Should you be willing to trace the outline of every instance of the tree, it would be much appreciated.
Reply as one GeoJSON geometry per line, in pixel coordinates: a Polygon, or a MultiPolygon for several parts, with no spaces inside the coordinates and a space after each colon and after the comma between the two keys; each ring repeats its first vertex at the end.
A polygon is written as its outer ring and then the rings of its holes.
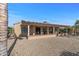
{"type": "Polygon", "coordinates": [[[12,33],[13,32],[13,28],[12,27],[8,27],[8,33],[12,33]]]}
{"type": "Polygon", "coordinates": [[[79,25],[79,20],[76,20],[75,25],[79,25]]]}
{"type": "Polygon", "coordinates": [[[79,21],[78,19],[75,23],[75,28],[78,29],[79,29],[79,21]]]}
{"type": "Polygon", "coordinates": [[[76,20],[74,27],[76,31],[77,36],[79,33],[79,20],[76,20]]]}
{"type": "Polygon", "coordinates": [[[7,34],[8,30],[7,32],[8,26],[8,18],[7,7],[7,3],[0,3],[0,55],[3,56],[7,56],[7,34]]]}

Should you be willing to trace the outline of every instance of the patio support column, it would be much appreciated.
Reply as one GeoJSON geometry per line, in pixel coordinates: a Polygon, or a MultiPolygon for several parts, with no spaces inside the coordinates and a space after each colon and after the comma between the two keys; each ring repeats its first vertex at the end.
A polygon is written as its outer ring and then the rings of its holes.
{"type": "Polygon", "coordinates": [[[29,37],[30,33],[30,25],[28,25],[28,32],[27,36],[29,37]]]}
{"type": "Polygon", "coordinates": [[[55,32],[55,27],[53,27],[53,35],[55,32]]]}
{"type": "Polygon", "coordinates": [[[41,35],[43,35],[43,28],[41,26],[41,35]]]}

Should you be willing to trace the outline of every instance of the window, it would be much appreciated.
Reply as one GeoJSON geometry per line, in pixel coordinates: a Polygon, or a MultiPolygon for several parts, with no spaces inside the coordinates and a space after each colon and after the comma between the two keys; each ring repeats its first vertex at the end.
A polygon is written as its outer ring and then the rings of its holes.
{"type": "Polygon", "coordinates": [[[27,33],[27,28],[22,28],[22,33],[27,33]]]}

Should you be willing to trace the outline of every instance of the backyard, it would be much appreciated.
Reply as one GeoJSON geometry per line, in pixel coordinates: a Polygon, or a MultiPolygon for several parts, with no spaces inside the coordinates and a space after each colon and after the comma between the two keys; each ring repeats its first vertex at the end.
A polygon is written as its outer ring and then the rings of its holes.
{"type": "Polygon", "coordinates": [[[26,38],[14,40],[15,39],[9,39],[8,42],[8,49],[11,50],[9,54],[9,55],[16,56],[61,56],[59,55],[63,56],[65,55],[65,56],[69,55],[67,56],[71,55],[71,56],[75,55],[73,56],[77,55],[75,56],[79,55],[79,37],[77,36],[70,36],[68,37],[52,37],[40,38],[31,40],[27,40],[26,38]]]}

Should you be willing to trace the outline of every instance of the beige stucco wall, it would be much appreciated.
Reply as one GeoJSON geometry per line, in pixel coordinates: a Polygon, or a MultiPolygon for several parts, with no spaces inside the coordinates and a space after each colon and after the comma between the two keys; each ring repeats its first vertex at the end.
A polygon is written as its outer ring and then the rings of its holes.
{"type": "Polygon", "coordinates": [[[14,25],[14,31],[17,36],[21,36],[19,35],[23,36],[27,36],[28,34],[29,33],[29,35],[36,35],[36,29],[34,28],[38,27],[42,28],[40,36],[42,34],[44,34],[43,30],[45,29],[47,31],[46,34],[56,34],[57,31],[58,31],[59,27],[54,27],[50,26],[52,27],[46,26],[42,26],[38,25],[40,26],[33,25],[29,25],[29,32],[27,30],[26,34],[25,32],[23,33],[21,32],[22,28],[26,28],[28,30],[28,24],[18,23],[14,25]],[[52,32],[50,32],[50,29],[52,29],[52,32]],[[57,29],[57,30],[56,30],[56,29],[57,29]]]}
{"type": "Polygon", "coordinates": [[[21,33],[21,24],[19,23],[17,24],[15,24],[14,27],[14,32],[17,36],[18,37],[21,33]]]}

